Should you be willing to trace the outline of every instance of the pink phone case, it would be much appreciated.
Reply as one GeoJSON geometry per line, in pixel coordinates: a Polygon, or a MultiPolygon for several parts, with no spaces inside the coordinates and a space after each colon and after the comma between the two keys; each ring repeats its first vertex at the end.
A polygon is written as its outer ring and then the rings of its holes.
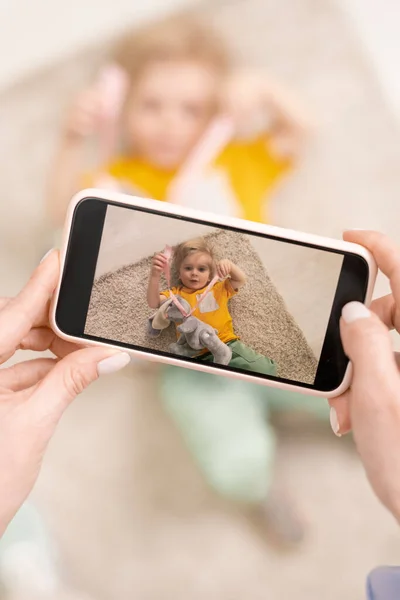
{"type": "MultiPolygon", "coordinates": [[[[235,218],[222,216],[181,207],[173,204],[162,203],[162,211],[166,214],[202,220],[216,226],[229,226],[249,232],[273,235],[282,239],[314,244],[323,248],[352,252],[364,258],[369,266],[369,277],[365,303],[368,307],[371,301],[377,274],[377,266],[371,253],[365,248],[357,244],[329,238],[235,218]]],[[[86,189],[76,194],[72,199],[68,208],[63,235],[63,241],[61,249],[61,264],[60,279],[53,297],[50,314],[50,320],[52,328],[59,337],[71,342],[80,343],[82,339],[66,335],[57,327],[55,315],[61,284],[61,275],[63,271],[74,211],[78,203],[85,198],[92,197],[107,201],[112,201],[129,206],[160,211],[160,202],[110,191],[95,189],[86,189]]],[[[137,357],[144,359],[216,374],[276,388],[285,389],[327,398],[335,397],[343,393],[349,386],[351,382],[351,364],[349,364],[342,382],[335,390],[328,392],[313,390],[292,384],[255,377],[250,374],[245,374],[222,370],[207,364],[202,364],[135,350],[127,350],[124,346],[123,350],[137,357]]],[[[85,340],[85,344],[105,346],[120,349],[121,347],[116,344],[102,343],[89,340],[85,340]]]]}

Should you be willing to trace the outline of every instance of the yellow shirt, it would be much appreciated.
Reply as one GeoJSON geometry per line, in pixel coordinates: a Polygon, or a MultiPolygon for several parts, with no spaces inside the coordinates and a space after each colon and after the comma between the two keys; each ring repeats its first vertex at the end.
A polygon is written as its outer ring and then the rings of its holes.
{"type": "MultiPolygon", "coordinates": [[[[229,279],[227,279],[221,282],[217,282],[193,313],[193,316],[217,330],[219,339],[225,343],[239,338],[234,332],[232,318],[229,311],[228,304],[229,299],[237,293],[232,286],[229,279]]],[[[190,304],[191,308],[193,308],[206,288],[199,290],[192,290],[182,286],[172,288],[173,293],[182,297],[190,304]]],[[[169,292],[166,290],[160,293],[167,298],[169,298],[169,292]]]]}
{"type": "MultiPolygon", "coordinates": [[[[254,221],[266,221],[265,202],[267,195],[273,188],[276,183],[291,166],[290,160],[277,158],[271,151],[268,139],[264,136],[251,141],[235,141],[228,144],[222,151],[211,166],[225,175],[237,201],[241,214],[235,216],[254,221]]],[[[128,191],[130,186],[145,195],[156,200],[165,201],[168,187],[177,173],[175,170],[164,170],[154,166],[134,156],[123,156],[117,158],[106,167],[108,174],[125,183],[128,191]]]]}

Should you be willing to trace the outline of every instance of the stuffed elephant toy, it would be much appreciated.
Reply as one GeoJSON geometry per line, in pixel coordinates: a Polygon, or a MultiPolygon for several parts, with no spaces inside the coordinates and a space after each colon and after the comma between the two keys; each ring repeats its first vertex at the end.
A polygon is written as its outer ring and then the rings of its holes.
{"type": "MultiPolygon", "coordinates": [[[[172,303],[168,308],[166,312],[167,318],[176,323],[183,321],[177,327],[180,336],[177,342],[170,345],[170,351],[176,354],[184,356],[193,357],[197,356],[201,350],[208,349],[213,355],[215,364],[228,365],[232,356],[232,352],[230,348],[219,339],[217,330],[195,317],[190,315],[184,319],[178,308],[172,303]]],[[[190,305],[182,298],[177,296],[178,301],[188,314],[190,310],[190,305]]]]}
{"type": "MultiPolygon", "coordinates": [[[[176,328],[180,336],[176,343],[171,344],[169,348],[171,352],[178,355],[193,358],[199,355],[202,350],[206,349],[210,351],[214,358],[214,363],[224,365],[228,365],[232,356],[232,352],[230,348],[218,338],[218,333],[214,328],[191,315],[185,318],[175,304],[170,300],[159,308],[159,312],[150,319],[148,325],[148,332],[151,337],[156,337],[161,334],[161,330],[167,327],[171,322],[178,323],[182,321],[176,328]]],[[[176,296],[177,301],[179,302],[186,313],[189,314],[191,308],[188,302],[180,296],[176,296]]]]}

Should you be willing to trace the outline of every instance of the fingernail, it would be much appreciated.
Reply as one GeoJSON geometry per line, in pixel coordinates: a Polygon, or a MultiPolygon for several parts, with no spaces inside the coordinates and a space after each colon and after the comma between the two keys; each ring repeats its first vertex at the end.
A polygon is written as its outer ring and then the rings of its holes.
{"type": "Polygon", "coordinates": [[[330,424],[332,429],[334,433],[337,437],[341,437],[341,433],[340,435],[339,430],[340,429],[336,411],[335,408],[331,407],[330,412],[330,424]]]}
{"type": "Polygon", "coordinates": [[[45,261],[46,258],[53,252],[54,248],[52,248],[41,258],[43,259],[41,259],[39,264],[40,264],[45,261]]]}
{"type": "Polygon", "coordinates": [[[371,316],[371,312],[365,305],[360,302],[353,301],[345,305],[342,310],[342,317],[346,323],[351,323],[361,319],[369,318],[371,316]]]}
{"type": "Polygon", "coordinates": [[[122,352],[113,355],[104,359],[98,363],[97,369],[99,376],[116,372],[124,368],[130,363],[131,359],[129,353],[122,352]]]}

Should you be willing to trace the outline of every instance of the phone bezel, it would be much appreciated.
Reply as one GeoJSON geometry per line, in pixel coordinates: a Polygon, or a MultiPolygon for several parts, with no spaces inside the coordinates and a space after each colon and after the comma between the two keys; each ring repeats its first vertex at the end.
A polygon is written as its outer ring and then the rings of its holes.
{"type": "Polygon", "coordinates": [[[151,359],[178,364],[199,370],[212,371],[231,376],[236,376],[276,387],[294,388],[307,393],[329,396],[336,395],[349,381],[349,364],[341,346],[338,327],[342,306],[352,299],[369,303],[371,292],[371,273],[374,269],[374,262],[366,250],[354,244],[323,238],[236,219],[216,218],[197,211],[185,210],[159,202],[117,194],[104,195],[104,191],[99,194],[99,190],[87,190],[76,197],[70,208],[63,254],[62,272],[57,292],[57,299],[53,304],[53,325],[58,334],[65,338],[123,348],[151,359]],[[195,359],[190,359],[151,349],[88,335],[83,332],[94,277],[106,210],[109,204],[208,225],[317,249],[342,254],[344,259],[314,384],[251,373],[217,365],[210,366],[195,359]],[[93,210],[96,205],[97,218],[94,218],[93,210]],[[332,377],[334,365],[336,369],[336,375],[332,377]],[[355,275],[359,280],[355,286],[355,275]]]}

